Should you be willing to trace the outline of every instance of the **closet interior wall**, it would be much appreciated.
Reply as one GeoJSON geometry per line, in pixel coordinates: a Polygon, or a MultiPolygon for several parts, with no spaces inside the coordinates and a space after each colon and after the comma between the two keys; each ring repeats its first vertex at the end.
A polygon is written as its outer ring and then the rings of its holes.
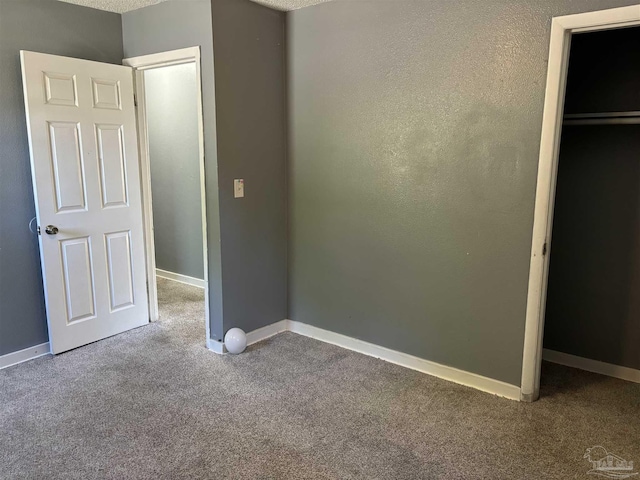
{"type": "Polygon", "coordinates": [[[640,370],[640,268],[640,26],[573,35],[570,55],[550,255],[550,265],[545,320],[544,348],[585,358],[640,370]]]}

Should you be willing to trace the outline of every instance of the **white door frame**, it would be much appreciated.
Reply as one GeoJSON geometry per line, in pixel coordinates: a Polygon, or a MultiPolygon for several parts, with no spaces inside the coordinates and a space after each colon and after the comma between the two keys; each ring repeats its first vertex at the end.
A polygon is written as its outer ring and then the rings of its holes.
{"type": "Polygon", "coordinates": [[[640,5],[631,6],[552,18],[548,67],[535,203],[525,328],[521,390],[521,401],[536,401],[539,395],[540,377],[549,258],[548,250],[551,240],[560,141],[563,116],[565,90],[571,38],[571,33],[602,30],[636,25],[640,25],[640,5]]]}
{"type": "Polygon", "coordinates": [[[134,72],[134,83],[136,94],[136,107],[138,119],[138,131],[143,204],[146,260],[146,265],[148,281],[150,321],[157,321],[158,315],[157,281],[156,270],[154,234],[152,208],[151,180],[147,120],[146,115],[144,74],[145,70],[183,64],[194,63],[196,68],[196,79],[200,175],[203,247],[206,339],[210,338],[209,309],[209,293],[208,270],[206,207],[204,141],[204,133],[200,57],[200,47],[191,47],[182,49],[124,59],[122,64],[132,67],[134,72]]]}

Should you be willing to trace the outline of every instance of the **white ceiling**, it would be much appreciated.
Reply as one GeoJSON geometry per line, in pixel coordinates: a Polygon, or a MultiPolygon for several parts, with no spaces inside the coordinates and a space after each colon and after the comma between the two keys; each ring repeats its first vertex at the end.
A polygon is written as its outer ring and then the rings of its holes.
{"type": "MultiPolygon", "coordinates": [[[[99,9],[118,13],[122,13],[162,2],[167,0],[60,0],[68,3],[72,3],[99,9]]],[[[331,0],[251,0],[255,2],[278,10],[287,11],[296,9],[325,2],[331,0]]]]}
{"type": "Polygon", "coordinates": [[[251,0],[257,3],[270,7],[274,9],[285,11],[293,10],[317,4],[326,2],[332,0],[251,0]]]}

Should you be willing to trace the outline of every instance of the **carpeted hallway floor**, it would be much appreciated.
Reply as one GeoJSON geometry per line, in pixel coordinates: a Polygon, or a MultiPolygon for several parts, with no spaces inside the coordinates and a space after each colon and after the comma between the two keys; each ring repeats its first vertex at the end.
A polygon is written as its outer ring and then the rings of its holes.
{"type": "Polygon", "coordinates": [[[583,458],[586,449],[598,445],[640,466],[640,385],[549,364],[544,366],[543,398],[534,404],[523,404],[486,394],[288,332],[253,346],[240,356],[219,356],[204,349],[203,290],[162,279],[159,283],[162,321],[55,357],[45,357],[0,371],[0,478],[57,479],[308,479],[554,479],[595,478],[587,473],[591,465],[583,458]]]}

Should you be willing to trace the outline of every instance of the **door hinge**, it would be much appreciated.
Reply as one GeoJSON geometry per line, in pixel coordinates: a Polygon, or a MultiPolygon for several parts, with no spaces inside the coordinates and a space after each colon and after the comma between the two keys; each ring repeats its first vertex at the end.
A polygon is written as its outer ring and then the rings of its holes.
{"type": "Polygon", "coordinates": [[[137,107],[138,105],[137,99],[137,95],[134,93],[133,99],[134,101],[134,106],[137,107]]]}
{"type": "Polygon", "coordinates": [[[547,253],[547,242],[545,242],[543,246],[542,253],[542,254],[544,257],[547,253]]]}

